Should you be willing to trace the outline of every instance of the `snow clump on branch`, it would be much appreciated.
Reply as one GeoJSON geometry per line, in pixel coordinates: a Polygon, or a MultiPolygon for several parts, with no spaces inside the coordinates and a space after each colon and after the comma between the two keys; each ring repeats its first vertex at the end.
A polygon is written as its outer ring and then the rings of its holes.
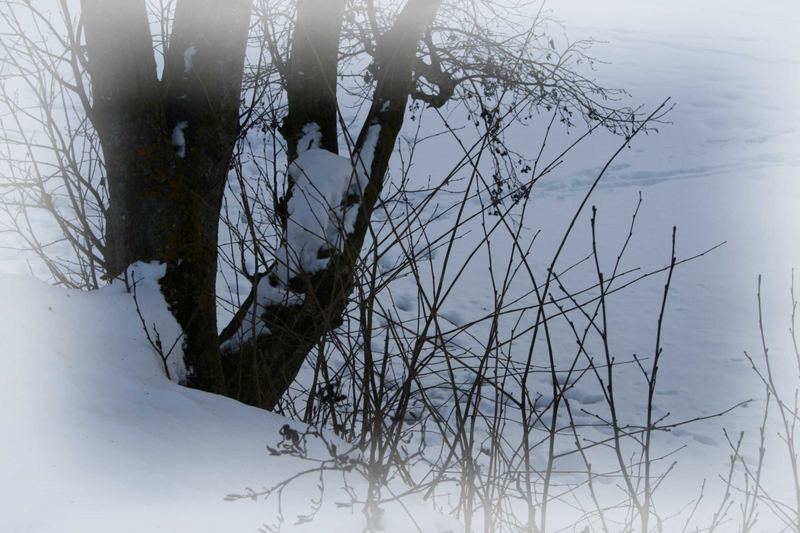
{"type": "MultiPolygon", "coordinates": [[[[293,184],[291,195],[287,203],[286,239],[275,253],[275,261],[269,273],[259,279],[256,294],[256,316],[261,317],[263,307],[274,305],[301,305],[305,294],[289,288],[292,279],[313,274],[322,270],[327,266],[332,254],[341,251],[346,237],[354,231],[361,198],[368,181],[368,175],[381,126],[376,124],[370,127],[362,149],[354,158],[340,156],[324,149],[312,148],[305,150],[289,166],[288,172],[293,184]]],[[[253,336],[269,334],[269,329],[260,319],[256,325],[252,324],[253,309],[251,304],[236,334],[222,345],[223,350],[237,346],[253,336]]]]}

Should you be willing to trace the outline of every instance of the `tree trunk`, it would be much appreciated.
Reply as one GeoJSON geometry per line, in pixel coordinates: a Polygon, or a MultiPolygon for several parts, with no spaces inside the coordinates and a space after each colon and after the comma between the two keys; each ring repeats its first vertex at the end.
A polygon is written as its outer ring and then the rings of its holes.
{"type": "Polygon", "coordinates": [[[163,80],[158,80],[144,0],[82,0],[93,94],[92,122],[99,134],[106,168],[110,202],[106,237],[111,256],[111,276],[121,274],[132,262],[157,260],[167,264],[167,272],[161,284],[165,296],[184,333],[184,351],[190,385],[214,392],[224,393],[224,380],[218,345],[215,296],[218,219],[233,146],[239,131],[239,105],[244,57],[251,8],[249,0],[230,0],[222,10],[216,0],[177,0],[170,47],[166,54],[163,80]]]}
{"type": "MultiPolygon", "coordinates": [[[[355,268],[374,208],[379,197],[394,145],[402,124],[409,95],[413,88],[413,66],[416,58],[417,46],[425,28],[431,23],[440,3],[435,0],[408,0],[389,33],[378,38],[377,61],[378,65],[377,82],[369,114],[356,143],[354,163],[370,162],[368,171],[369,181],[362,197],[358,199],[359,210],[354,229],[346,240],[342,253],[332,255],[326,269],[305,278],[301,291],[306,295],[302,305],[271,305],[258,309],[259,317],[271,333],[261,335],[223,355],[228,389],[241,401],[269,409],[274,407],[295,379],[308,354],[324,335],[340,324],[354,281],[355,268]],[[381,128],[375,146],[366,146],[369,130],[376,126],[381,128]]],[[[252,293],[243,308],[223,332],[221,338],[226,341],[237,335],[255,297],[252,293]]],[[[304,70],[305,75],[324,79],[323,66],[313,59],[292,56],[291,65],[319,69],[315,75],[304,70]]],[[[295,47],[294,54],[312,53],[315,47],[299,49],[295,47]]],[[[303,120],[320,123],[313,115],[303,120]]],[[[289,117],[295,111],[290,106],[289,117]]]]}
{"type": "MultiPolygon", "coordinates": [[[[217,337],[215,290],[219,213],[234,143],[239,133],[239,104],[251,0],[230,0],[222,10],[217,0],[178,0],[162,81],[158,79],[144,0],[82,0],[94,103],[90,117],[101,139],[109,186],[110,204],[106,238],[110,252],[111,275],[121,274],[132,262],[158,260],[168,265],[161,287],[184,333],[184,351],[191,385],[271,410],[292,383],[309,352],[324,334],[339,326],[354,280],[355,267],[413,88],[413,72],[418,42],[438,10],[438,0],[408,0],[390,31],[376,38],[377,83],[369,115],[355,145],[355,164],[367,164],[368,184],[360,197],[347,199],[348,205],[358,204],[357,220],[340,253],[334,253],[325,269],[304,277],[297,286],[286,288],[306,295],[302,305],[271,305],[256,310],[269,331],[220,356],[219,341],[228,339],[240,329],[258,285],[221,337],[217,337]],[[373,127],[380,128],[376,143],[366,144],[373,127]]],[[[287,81],[288,113],[283,126],[290,161],[311,147],[338,152],[336,83],[340,34],[345,0],[299,0],[287,81]]],[[[293,192],[290,181],[286,198],[293,192]]]]}
{"type": "Polygon", "coordinates": [[[346,0],[298,0],[287,79],[288,114],[285,118],[281,133],[287,141],[288,158],[290,162],[297,158],[298,153],[311,148],[321,148],[338,154],[337,101],[337,78],[340,35],[346,0]],[[304,137],[304,129],[310,130],[304,146],[298,146],[300,139],[304,137]],[[313,131],[317,127],[320,135],[315,138],[313,131]]]}

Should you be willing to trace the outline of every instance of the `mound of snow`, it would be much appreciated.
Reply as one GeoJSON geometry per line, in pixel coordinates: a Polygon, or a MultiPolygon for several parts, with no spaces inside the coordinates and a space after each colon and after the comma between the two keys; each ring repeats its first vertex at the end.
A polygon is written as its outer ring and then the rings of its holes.
{"type": "MultiPolygon", "coordinates": [[[[277,415],[222,397],[182,387],[166,378],[163,362],[148,342],[132,296],[120,283],[91,293],[58,289],[26,277],[2,275],[0,279],[0,353],[3,369],[0,375],[0,421],[3,437],[0,441],[0,499],[3,503],[0,531],[17,532],[170,531],[253,532],[259,529],[289,531],[362,531],[365,523],[362,504],[338,506],[354,500],[343,488],[347,481],[361,500],[366,493],[364,481],[335,470],[321,477],[316,471],[288,484],[282,494],[265,498],[254,495],[302,471],[312,470],[331,455],[322,440],[308,439],[304,456],[288,454],[272,455],[267,447],[278,449],[286,442],[284,426],[303,432],[308,428],[277,415]],[[231,501],[229,494],[253,495],[231,501]]],[[[168,348],[180,333],[160,294],[157,283],[164,270],[156,265],[136,265],[137,301],[152,336],[155,330],[168,348]]],[[[455,531],[454,524],[436,514],[425,501],[408,499],[401,505],[385,505],[385,531],[455,531]]],[[[173,353],[168,361],[172,374],[181,374],[180,353],[173,353]]]]}

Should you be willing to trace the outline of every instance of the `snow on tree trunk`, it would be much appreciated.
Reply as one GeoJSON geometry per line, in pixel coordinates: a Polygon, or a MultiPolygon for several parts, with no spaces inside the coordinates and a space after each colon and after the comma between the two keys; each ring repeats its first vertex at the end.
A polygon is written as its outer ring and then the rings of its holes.
{"type": "Polygon", "coordinates": [[[269,328],[257,317],[257,324],[253,324],[252,316],[260,317],[267,306],[278,305],[300,305],[304,302],[303,284],[294,281],[317,274],[328,266],[333,254],[341,253],[347,237],[353,233],[360,203],[351,199],[360,199],[369,180],[368,175],[380,127],[376,124],[370,128],[370,141],[364,144],[363,157],[347,158],[319,148],[305,149],[289,166],[288,171],[293,183],[293,192],[288,202],[285,241],[276,252],[275,261],[269,274],[258,282],[255,299],[251,304],[236,334],[222,345],[222,350],[229,351],[236,348],[256,335],[270,334],[269,328]]]}

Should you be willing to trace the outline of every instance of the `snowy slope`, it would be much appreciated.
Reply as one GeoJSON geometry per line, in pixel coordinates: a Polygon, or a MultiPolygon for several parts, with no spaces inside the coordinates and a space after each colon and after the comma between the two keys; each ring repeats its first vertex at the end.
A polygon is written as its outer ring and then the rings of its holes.
{"type": "MultiPolygon", "coordinates": [[[[302,425],[222,397],[184,388],[166,379],[161,362],[147,342],[131,296],[118,284],[90,294],[56,289],[26,277],[0,275],[0,348],[3,370],[0,374],[0,428],[0,471],[0,532],[208,531],[249,532],[278,524],[277,499],[225,501],[226,494],[245,494],[248,487],[258,492],[330,457],[321,440],[307,441],[307,460],[288,455],[271,456],[265,446],[277,447],[282,439],[279,433],[284,423],[301,432],[302,425]]],[[[361,506],[337,508],[335,503],[352,501],[342,488],[345,479],[363,500],[363,485],[356,474],[345,476],[336,472],[326,475],[321,509],[311,522],[292,528],[299,515],[311,514],[314,501],[319,499],[319,475],[311,474],[288,486],[283,496],[284,531],[357,531],[363,529],[361,506]]],[[[158,266],[136,265],[137,299],[150,328],[155,323],[166,345],[178,330],[157,291],[158,266]]],[[[386,506],[386,530],[399,532],[422,531],[453,531],[455,525],[436,515],[427,502],[404,501],[409,513],[400,506],[386,506]]]]}

